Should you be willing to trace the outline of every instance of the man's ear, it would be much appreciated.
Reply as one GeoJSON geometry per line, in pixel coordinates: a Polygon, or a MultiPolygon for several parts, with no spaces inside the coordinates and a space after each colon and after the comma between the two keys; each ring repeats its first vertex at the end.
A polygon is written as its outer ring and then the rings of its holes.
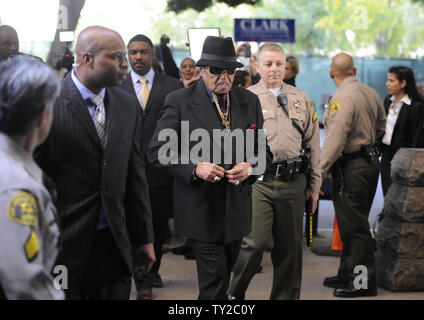
{"type": "Polygon", "coordinates": [[[356,77],[357,71],[357,69],[356,68],[352,69],[354,70],[354,74],[356,77]]]}
{"type": "Polygon", "coordinates": [[[334,79],[334,73],[331,69],[329,73],[331,79],[334,79]]]}

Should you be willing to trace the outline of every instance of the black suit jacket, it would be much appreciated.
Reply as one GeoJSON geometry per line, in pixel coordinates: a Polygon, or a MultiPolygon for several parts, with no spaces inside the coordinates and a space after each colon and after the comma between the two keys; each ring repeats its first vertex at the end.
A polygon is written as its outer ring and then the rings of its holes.
{"type": "Polygon", "coordinates": [[[78,279],[86,267],[89,256],[93,247],[100,215],[100,208],[103,208],[116,244],[128,268],[129,275],[132,269],[131,247],[153,242],[152,221],[147,181],[145,175],[145,165],[141,145],[141,116],[139,108],[134,98],[117,88],[107,88],[105,97],[107,142],[105,149],[101,145],[92,119],[85,103],[69,75],[63,82],[62,92],[55,104],[53,126],[48,139],[38,150],[37,159],[42,169],[55,181],[58,192],[58,201],[57,205],[61,230],[61,246],[57,263],[68,266],[70,281],[78,279]]]}
{"type": "MultiPolygon", "coordinates": [[[[183,87],[180,81],[176,79],[156,72],[153,82],[152,87],[147,103],[146,107],[143,111],[139,103],[139,107],[143,114],[142,122],[143,132],[143,150],[145,154],[150,141],[152,137],[164,103],[165,98],[168,93],[183,87]]],[[[172,186],[172,177],[163,173],[149,164],[148,162],[146,168],[147,179],[150,187],[167,187],[172,186]]],[[[126,92],[137,98],[130,73],[120,88],[126,92]]]]}
{"type": "MultiPolygon", "coordinates": [[[[389,156],[391,160],[400,148],[423,148],[423,127],[424,105],[418,101],[412,101],[410,106],[403,104],[398,116],[393,132],[391,143],[389,147],[389,156]]],[[[387,95],[384,101],[384,106],[387,116],[388,114],[391,103],[390,99],[391,95],[387,95]]]]}
{"type": "MultiPolygon", "coordinates": [[[[197,129],[206,129],[211,138],[214,129],[223,130],[215,107],[206,91],[204,81],[200,80],[197,84],[191,87],[171,92],[166,98],[164,107],[149,148],[147,156],[150,163],[175,177],[174,186],[174,225],[177,232],[192,239],[210,242],[227,243],[240,239],[251,231],[251,212],[252,208],[251,185],[258,177],[252,176],[238,186],[229,183],[224,179],[218,183],[210,183],[202,180],[192,181],[192,174],[195,168],[195,163],[182,164],[181,155],[185,152],[178,151],[179,163],[164,165],[158,160],[161,147],[167,142],[159,141],[159,133],[165,129],[171,129],[176,131],[180,143],[184,142],[184,137],[181,121],[188,121],[190,134],[197,129]]],[[[257,96],[245,89],[234,87],[230,90],[231,112],[231,129],[242,129],[244,133],[254,123],[259,130],[263,127],[263,118],[260,103],[257,96]]],[[[232,144],[233,159],[231,164],[224,164],[223,158],[215,163],[228,170],[236,164],[235,153],[236,143],[232,144]]],[[[266,166],[272,162],[272,153],[266,143],[266,166]]],[[[190,151],[199,141],[190,141],[188,147],[190,151]]],[[[214,143],[210,143],[210,154],[213,154],[214,143]]],[[[255,140],[255,149],[259,148],[255,140]]],[[[245,157],[242,161],[237,162],[248,161],[245,157]]]]}

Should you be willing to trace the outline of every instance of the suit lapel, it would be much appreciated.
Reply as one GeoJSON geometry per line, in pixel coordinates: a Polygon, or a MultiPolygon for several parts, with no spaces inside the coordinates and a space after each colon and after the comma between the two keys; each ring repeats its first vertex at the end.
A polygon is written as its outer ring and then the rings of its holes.
{"type": "Polygon", "coordinates": [[[396,132],[398,129],[400,124],[406,123],[406,121],[409,111],[409,106],[404,103],[402,103],[402,106],[395,124],[393,131],[392,137],[395,136],[396,136],[396,132]]]}
{"type": "Polygon", "coordinates": [[[246,111],[247,109],[248,102],[241,97],[236,90],[232,89],[230,92],[230,100],[231,124],[231,128],[232,130],[239,129],[245,130],[247,122],[245,117],[247,113],[246,111]]]}
{"type": "Polygon", "coordinates": [[[86,131],[90,139],[101,147],[100,139],[99,138],[92,119],[90,115],[87,107],[85,102],[84,102],[80,93],[73,82],[70,74],[64,81],[64,88],[63,86],[66,108],[74,118],[76,118],[80,124],[86,131]]]}
{"type": "Polygon", "coordinates": [[[161,92],[164,87],[164,78],[161,74],[157,73],[155,73],[152,88],[150,92],[149,96],[145,110],[148,111],[154,103],[157,98],[158,97],[159,97],[161,92]]]}
{"type": "Polygon", "coordinates": [[[195,115],[205,128],[212,134],[212,129],[222,128],[221,123],[215,110],[209,95],[207,94],[203,80],[200,80],[196,85],[195,91],[194,98],[192,102],[189,106],[195,115]]]}
{"type": "Polygon", "coordinates": [[[116,108],[117,100],[110,89],[106,89],[105,103],[106,109],[106,123],[107,141],[106,148],[111,145],[114,145],[112,141],[116,137],[116,133],[119,132],[119,126],[125,126],[125,123],[120,124],[120,114],[116,108]]]}

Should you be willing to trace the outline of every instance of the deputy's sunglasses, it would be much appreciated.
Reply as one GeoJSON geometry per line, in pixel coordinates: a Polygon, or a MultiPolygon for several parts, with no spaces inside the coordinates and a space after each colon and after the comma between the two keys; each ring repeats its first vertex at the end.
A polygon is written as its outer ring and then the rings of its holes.
{"type": "Polygon", "coordinates": [[[232,75],[234,74],[236,70],[235,68],[231,69],[226,69],[215,67],[213,67],[209,66],[208,68],[210,73],[216,75],[221,75],[225,70],[228,75],[232,75]]]}

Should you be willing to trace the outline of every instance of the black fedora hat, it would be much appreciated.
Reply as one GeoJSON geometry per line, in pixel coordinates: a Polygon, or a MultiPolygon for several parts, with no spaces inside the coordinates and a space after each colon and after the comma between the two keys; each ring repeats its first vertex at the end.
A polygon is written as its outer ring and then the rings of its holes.
{"type": "Polygon", "coordinates": [[[205,40],[203,46],[202,52],[200,60],[195,64],[198,66],[208,66],[221,68],[226,69],[231,69],[243,67],[243,64],[237,61],[236,54],[233,42],[231,37],[226,37],[208,36],[205,40]]]}

